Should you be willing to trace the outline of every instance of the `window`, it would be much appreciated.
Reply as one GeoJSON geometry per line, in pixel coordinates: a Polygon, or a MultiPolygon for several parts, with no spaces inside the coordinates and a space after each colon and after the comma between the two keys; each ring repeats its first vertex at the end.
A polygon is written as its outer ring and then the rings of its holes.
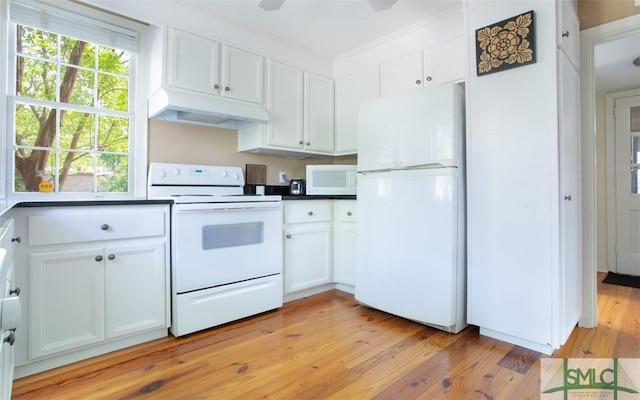
{"type": "Polygon", "coordinates": [[[135,124],[135,65],[137,34],[66,11],[49,7],[42,10],[40,3],[10,3],[9,12],[10,26],[9,78],[8,97],[10,146],[5,154],[10,158],[9,166],[8,189],[14,193],[103,193],[132,194],[133,135],[135,124]]]}

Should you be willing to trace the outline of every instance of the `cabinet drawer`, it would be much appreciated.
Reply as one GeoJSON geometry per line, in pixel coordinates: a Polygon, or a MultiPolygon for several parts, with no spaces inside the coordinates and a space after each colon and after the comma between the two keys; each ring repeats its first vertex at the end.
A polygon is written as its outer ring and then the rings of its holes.
{"type": "Polygon", "coordinates": [[[354,200],[353,204],[344,204],[340,203],[336,205],[335,216],[336,221],[351,222],[356,222],[356,204],[354,200]]]}
{"type": "Polygon", "coordinates": [[[305,223],[329,221],[332,219],[331,204],[328,202],[322,201],[322,202],[302,200],[292,203],[285,204],[284,213],[285,224],[300,223],[305,223]]]}
{"type": "Polygon", "coordinates": [[[110,207],[106,208],[87,207],[86,209],[63,210],[59,209],[51,209],[40,215],[28,216],[28,241],[30,246],[45,245],[129,238],[157,236],[164,235],[166,230],[165,221],[166,217],[165,209],[155,208],[151,210],[142,208],[129,208],[125,210],[117,210],[110,207]]]}

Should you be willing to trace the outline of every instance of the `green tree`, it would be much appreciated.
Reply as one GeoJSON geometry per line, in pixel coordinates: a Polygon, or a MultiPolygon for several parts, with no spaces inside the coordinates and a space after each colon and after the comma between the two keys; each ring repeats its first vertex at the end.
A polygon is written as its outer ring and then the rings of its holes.
{"type": "Polygon", "coordinates": [[[16,141],[17,149],[15,155],[16,179],[16,191],[38,191],[41,182],[53,180],[57,174],[60,191],[70,174],[91,170],[97,176],[101,169],[109,179],[99,178],[99,185],[109,191],[126,191],[128,187],[128,172],[129,118],[124,113],[128,112],[129,92],[129,53],[25,26],[18,26],[16,38],[16,94],[24,100],[16,102],[16,141]]]}

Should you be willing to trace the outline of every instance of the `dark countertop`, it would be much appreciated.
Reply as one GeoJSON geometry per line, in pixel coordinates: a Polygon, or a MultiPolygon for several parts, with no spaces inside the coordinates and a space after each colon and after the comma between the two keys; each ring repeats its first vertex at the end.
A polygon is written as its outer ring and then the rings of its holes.
{"type": "Polygon", "coordinates": [[[41,201],[18,201],[0,200],[0,223],[2,223],[6,213],[8,213],[12,208],[29,207],[59,207],[82,206],[109,206],[128,205],[163,204],[172,204],[173,200],[169,199],[155,200],[139,199],[117,200],[81,200],[41,201]]]}
{"type": "Polygon", "coordinates": [[[283,195],[282,198],[283,201],[287,200],[356,200],[356,195],[304,195],[300,196],[288,195],[283,195]]]}

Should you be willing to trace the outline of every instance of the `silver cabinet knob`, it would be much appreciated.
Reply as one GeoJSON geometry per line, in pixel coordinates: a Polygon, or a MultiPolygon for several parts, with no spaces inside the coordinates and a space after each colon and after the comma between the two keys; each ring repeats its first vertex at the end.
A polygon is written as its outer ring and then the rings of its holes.
{"type": "Polygon", "coordinates": [[[416,80],[416,84],[419,85],[423,82],[420,80],[416,80]]]}
{"type": "Polygon", "coordinates": [[[309,140],[307,143],[306,141],[306,145],[309,146],[310,144],[309,140]]]}
{"type": "Polygon", "coordinates": [[[347,216],[351,216],[352,214],[351,210],[350,212],[349,210],[347,213],[347,216]]]}
{"type": "Polygon", "coordinates": [[[566,31],[562,33],[562,37],[567,37],[568,39],[569,35],[569,31],[566,31]]]}
{"type": "Polygon", "coordinates": [[[14,295],[19,296],[21,292],[21,289],[18,287],[14,288],[16,289],[12,289],[9,291],[9,295],[11,295],[16,294],[14,295]]]}
{"type": "Polygon", "coordinates": [[[301,145],[305,144],[304,143],[304,141],[300,140],[299,143],[301,145]]]}
{"type": "Polygon", "coordinates": [[[570,195],[566,195],[565,194],[564,199],[570,201],[572,200],[572,196],[570,195]]]}
{"type": "Polygon", "coordinates": [[[432,81],[432,77],[431,76],[427,76],[426,79],[426,81],[430,81],[428,82],[432,81]]]}
{"type": "Polygon", "coordinates": [[[105,231],[109,229],[111,227],[107,224],[102,224],[101,227],[101,229],[105,231]]]}
{"type": "Polygon", "coordinates": [[[313,216],[313,211],[309,211],[308,214],[309,216],[313,216]]]}
{"type": "Polygon", "coordinates": [[[107,256],[108,260],[113,260],[117,257],[113,254],[110,254],[107,256]]]}
{"type": "Polygon", "coordinates": [[[219,89],[220,87],[220,85],[218,84],[214,84],[214,89],[219,89]]]}
{"type": "Polygon", "coordinates": [[[13,242],[17,242],[19,245],[21,242],[21,237],[19,236],[16,237],[11,239],[12,244],[13,242]]]}
{"type": "Polygon", "coordinates": [[[226,91],[230,91],[231,90],[229,86],[227,86],[223,89],[226,91]]]}
{"type": "Polygon", "coordinates": [[[98,255],[95,257],[95,261],[99,262],[103,261],[103,257],[102,255],[98,255]]]}
{"type": "Polygon", "coordinates": [[[291,239],[292,235],[291,234],[287,234],[286,237],[287,239],[291,239]]]}

